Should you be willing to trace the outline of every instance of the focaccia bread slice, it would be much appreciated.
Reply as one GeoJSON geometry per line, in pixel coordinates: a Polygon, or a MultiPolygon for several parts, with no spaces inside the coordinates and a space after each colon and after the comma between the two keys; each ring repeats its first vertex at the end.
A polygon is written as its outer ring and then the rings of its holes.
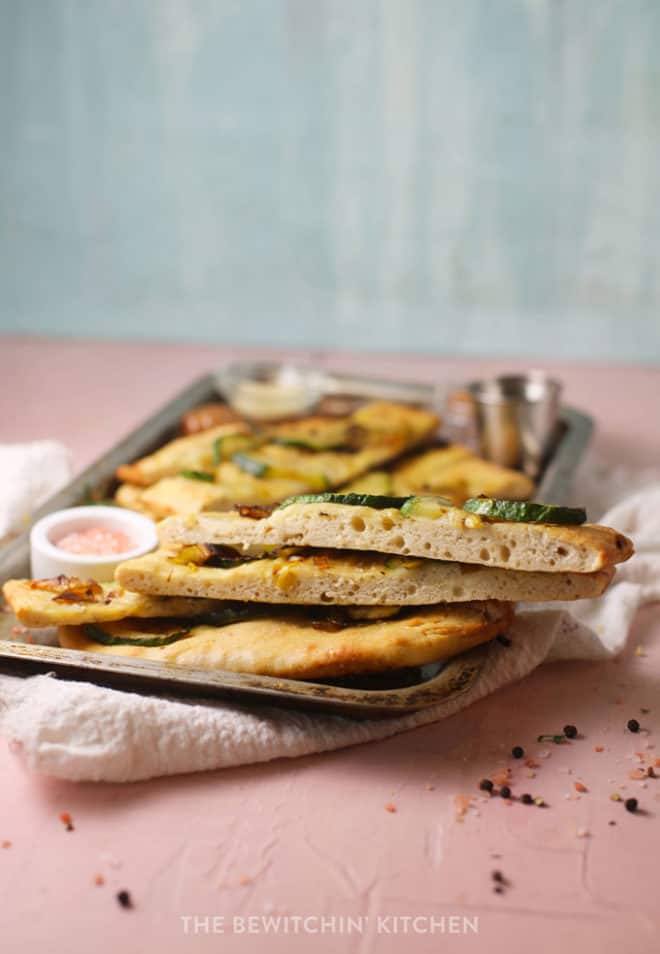
{"type": "Polygon", "coordinates": [[[19,579],[6,581],[2,589],[3,596],[21,624],[29,628],[106,622],[132,617],[146,618],[161,617],[190,617],[210,612],[216,604],[209,600],[147,595],[127,590],[117,583],[100,583],[62,576],[49,580],[37,580],[19,579]]]}
{"type": "Polygon", "coordinates": [[[379,509],[370,506],[355,506],[338,503],[300,502],[278,508],[269,517],[254,519],[234,513],[204,514],[170,518],[159,526],[161,541],[184,543],[220,543],[242,548],[258,545],[283,546],[307,546],[365,550],[500,567],[524,571],[589,573],[626,560],[633,554],[633,542],[611,528],[595,525],[569,526],[496,520],[451,507],[436,506],[436,517],[405,515],[395,506],[379,509]]]}
{"type": "Polygon", "coordinates": [[[282,604],[361,605],[399,606],[495,599],[510,601],[572,600],[600,596],[615,575],[613,567],[587,574],[526,572],[377,553],[320,549],[287,548],[259,557],[241,557],[237,550],[228,556],[230,548],[194,545],[162,550],[119,564],[116,573],[117,582],[128,589],[151,594],[282,604]]]}
{"type": "Polygon", "coordinates": [[[392,488],[389,492],[397,495],[428,494],[445,496],[459,507],[466,499],[481,495],[512,500],[526,500],[534,493],[534,483],[529,477],[517,471],[502,467],[479,457],[461,445],[450,445],[444,448],[436,448],[408,459],[395,467],[392,474],[392,488]]]}
{"type": "Polygon", "coordinates": [[[212,472],[217,463],[216,442],[230,436],[250,434],[250,427],[240,422],[234,422],[209,429],[196,434],[172,440],[151,454],[133,463],[120,466],[115,473],[120,481],[147,487],[163,478],[180,474],[182,470],[212,472]]]}
{"type": "Polygon", "coordinates": [[[423,664],[456,655],[505,632],[514,616],[509,603],[488,601],[405,609],[388,618],[360,620],[330,617],[323,608],[277,610],[273,607],[246,606],[247,618],[223,624],[205,622],[184,627],[174,621],[162,623],[156,620],[142,623],[130,620],[105,624],[102,630],[95,627],[64,627],[59,630],[60,644],[66,648],[148,659],[206,670],[226,670],[292,678],[330,678],[355,673],[376,672],[423,664]],[[152,644],[169,640],[164,646],[152,644]]]}

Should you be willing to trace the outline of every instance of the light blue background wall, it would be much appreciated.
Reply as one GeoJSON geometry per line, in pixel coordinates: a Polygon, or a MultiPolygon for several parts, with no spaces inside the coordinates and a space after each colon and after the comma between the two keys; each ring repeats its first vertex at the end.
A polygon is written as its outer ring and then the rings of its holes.
{"type": "Polygon", "coordinates": [[[660,2],[656,0],[0,0],[0,330],[481,353],[528,353],[660,361],[660,2]]]}

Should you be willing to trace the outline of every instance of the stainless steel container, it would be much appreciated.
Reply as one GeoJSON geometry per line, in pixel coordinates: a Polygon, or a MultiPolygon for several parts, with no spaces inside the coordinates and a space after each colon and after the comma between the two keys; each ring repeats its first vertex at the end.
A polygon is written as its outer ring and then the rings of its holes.
{"type": "Polygon", "coordinates": [[[534,479],[540,474],[546,456],[553,442],[559,420],[560,383],[539,371],[533,371],[522,375],[509,375],[470,383],[468,390],[474,402],[474,413],[480,451],[484,457],[506,467],[520,469],[534,479]]]}

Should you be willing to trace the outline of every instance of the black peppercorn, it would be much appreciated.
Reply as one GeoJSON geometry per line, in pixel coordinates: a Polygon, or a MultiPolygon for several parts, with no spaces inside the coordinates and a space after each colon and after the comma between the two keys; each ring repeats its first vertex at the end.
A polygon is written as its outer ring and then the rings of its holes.
{"type": "Polygon", "coordinates": [[[117,900],[121,907],[128,909],[133,907],[132,900],[130,894],[127,890],[120,890],[116,896],[117,900]]]}
{"type": "Polygon", "coordinates": [[[500,796],[503,798],[507,799],[511,797],[511,791],[510,787],[505,785],[501,787],[500,792],[500,796]]]}
{"type": "Polygon", "coordinates": [[[578,733],[576,726],[569,724],[564,727],[563,732],[566,737],[570,739],[576,738],[578,733]]]}
{"type": "Polygon", "coordinates": [[[638,806],[638,802],[636,798],[629,798],[625,800],[625,807],[628,811],[632,813],[636,812],[638,806]]]}
{"type": "Polygon", "coordinates": [[[494,787],[493,783],[489,778],[485,778],[480,781],[479,785],[479,789],[483,791],[491,792],[494,787]]]}
{"type": "Polygon", "coordinates": [[[635,719],[630,719],[627,723],[627,727],[629,731],[635,733],[639,732],[640,728],[640,723],[635,719]]]}
{"type": "Polygon", "coordinates": [[[522,803],[528,805],[533,804],[533,799],[531,795],[532,794],[526,793],[522,795],[520,799],[522,803]]]}
{"type": "Polygon", "coordinates": [[[504,877],[501,871],[497,870],[494,870],[491,875],[492,879],[497,882],[502,883],[504,882],[504,877]]]}
{"type": "Polygon", "coordinates": [[[512,756],[518,760],[524,756],[524,749],[520,746],[515,746],[512,750],[512,756]]]}

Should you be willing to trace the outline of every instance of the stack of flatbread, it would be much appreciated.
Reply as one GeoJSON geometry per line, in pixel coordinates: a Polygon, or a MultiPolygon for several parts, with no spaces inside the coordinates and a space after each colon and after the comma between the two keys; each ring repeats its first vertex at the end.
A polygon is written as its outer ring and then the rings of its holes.
{"type": "Polygon", "coordinates": [[[570,524],[577,511],[492,500],[480,513],[454,507],[440,498],[324,494],[296,496],[275,509],[249,506],[226,512],[178,515],[160,523],[161,547],[155,552],[119,565],[115,584],[85,584],[78,581],[11,581],[3,593],[24,626],[58,624],[61,644],[69,648],[148,658],[203,669],[222,669],[294,678],[325,679],[418,666],[454,656],[508,631],[516,602],[594,598],[603,593],[613,579],[614,565],[631,557],[632,542],[607,526],[570,524]]]}

